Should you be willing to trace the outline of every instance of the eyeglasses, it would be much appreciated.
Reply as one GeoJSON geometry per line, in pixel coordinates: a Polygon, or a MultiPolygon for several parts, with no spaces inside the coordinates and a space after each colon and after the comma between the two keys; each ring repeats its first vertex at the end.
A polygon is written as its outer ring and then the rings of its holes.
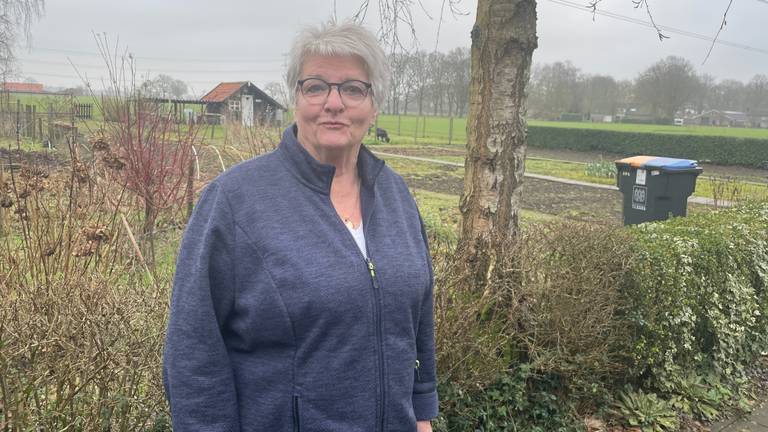
{"type": "Polygon", "coordinates": [[[331,88],[335,85],[343,104],[348,107],[352,107],[360,104],[366,99],[373,84],[358,80],[349,80],[339,83],[331,83],[319,78],[306,78],[308,79],[298,80],[297,84],[304,98],[311,104],[321,104],[325,102],[330,94],[331,88]]]}

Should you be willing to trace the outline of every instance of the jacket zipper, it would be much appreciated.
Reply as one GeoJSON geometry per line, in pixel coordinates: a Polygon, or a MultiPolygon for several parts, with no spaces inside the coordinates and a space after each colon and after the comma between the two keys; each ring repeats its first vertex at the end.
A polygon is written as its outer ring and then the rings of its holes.
{"type": "Polygon", "coordinates": [[[420,365],[420,361],[417,359],[415,362],[415,369],[416,377],[417,381],[421,381],[420,378],[419,371],[420,365]]]}
{"type": "MultiPolygon", "coordinates": [[[[379,412],[380,418],[379,430],[384,432],[386,397],[386,387],[384,375],[383,340],[380,305],[381,299],[381,291],[376,278],[375,269],[375,265],[371,259],[367,257],[366,261],[369,272],[371,278],[374,295],[375,304],[374,309],[374,317],[376,329],[377,345],[377,352],[379,364],[379,373],[381,400],[381,404],[379,412]]],[[[370,257],[370,250],[368,254],[370,257]]]]}
{"type": "Polygon", "coordinates": [[[293,397],[293,432],[300,432],[301,430],[299,411],[299,396],[295,395],[293,397]]]}

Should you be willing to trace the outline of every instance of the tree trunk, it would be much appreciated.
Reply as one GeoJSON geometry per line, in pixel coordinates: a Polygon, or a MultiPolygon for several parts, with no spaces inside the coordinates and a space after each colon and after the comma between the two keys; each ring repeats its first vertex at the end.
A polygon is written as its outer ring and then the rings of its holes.
{"type": "Polygon", "coordinates": [[[422,86],[419,90],[418,105],[418,114],[419,116],[423,116],[423,105],[424,89],[422,86]]]}
{"type": "Polygon", "coordinates": [[[463,260],[480,276],[487,278],[491,276],[495,264],[502,255],[504,246],[517,234],[527,140],[527,127],[524,117],[526,101],[525,87],[529,79],[532,54],[537,46],[536,27],[536,0],[478,0],[476,23],[472,31],[470,98],[470,106],[467,124],[467,156],[465,164],[464,190],[460,203],[462,223],[458,249],[463,260]]]}

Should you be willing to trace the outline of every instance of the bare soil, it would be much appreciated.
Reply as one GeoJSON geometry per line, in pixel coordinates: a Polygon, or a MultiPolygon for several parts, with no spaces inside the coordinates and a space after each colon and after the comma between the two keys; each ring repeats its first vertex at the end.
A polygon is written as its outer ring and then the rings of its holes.
{"type": "MultiPolygon", "coordinates": [[[[612,161],[624,158],[625,156],[617,154],[593,152],[580,152],[569,150],[556,150],[527,147],[527,157],[587,163],[602,160],[612,161]]],[[[768,170],[739,166],[728,166],[708,164],[700,164],[703,169],[703,175],[722,177],[736,178],[747,181],[768,183],[768,170]]],[[[424,157],[445,156],[461,156],[466,153],[462,147],[423,146],[419,148],[411,147],[406,148],[400,147],[375,146],[374,150],[390,153],[424,157]]]]}
{"type": "Polygon", "coordinates": [[[58,167],[64,163],[52,153],[44,152],[32,152],[21,150],[2,148],[0,148],[0,164],[5,168],[12,166],[24,165],[25,166],[43,166],[58,167]]]}
{"type": "MultiPolygon", "coordinates": [[[[621,192],[575,185],[570,185],[544,180],[524,178],[522,208],[542,213],[581,220],[595,222],[622,223],[622,197],[621,192]]],[[[445,174],[426,177],[416,176],[403,176],[410,187],[448,194],[461,195],[463,188],[463,181],[456,176],[448,173],[461,168],[448,166],[442,166],[445,174]]]]}

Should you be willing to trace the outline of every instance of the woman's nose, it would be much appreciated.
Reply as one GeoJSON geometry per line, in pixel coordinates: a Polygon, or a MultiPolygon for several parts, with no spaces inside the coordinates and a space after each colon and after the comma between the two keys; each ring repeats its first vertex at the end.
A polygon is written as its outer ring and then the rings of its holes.
{"type": "Polygon", "coordinates": [[[340,95],[339,88],[335,86],[331,88],[331,89],[326,100],[325,105],[325,109],[332,110],[343,110],[345,107],[340,95]]]}

